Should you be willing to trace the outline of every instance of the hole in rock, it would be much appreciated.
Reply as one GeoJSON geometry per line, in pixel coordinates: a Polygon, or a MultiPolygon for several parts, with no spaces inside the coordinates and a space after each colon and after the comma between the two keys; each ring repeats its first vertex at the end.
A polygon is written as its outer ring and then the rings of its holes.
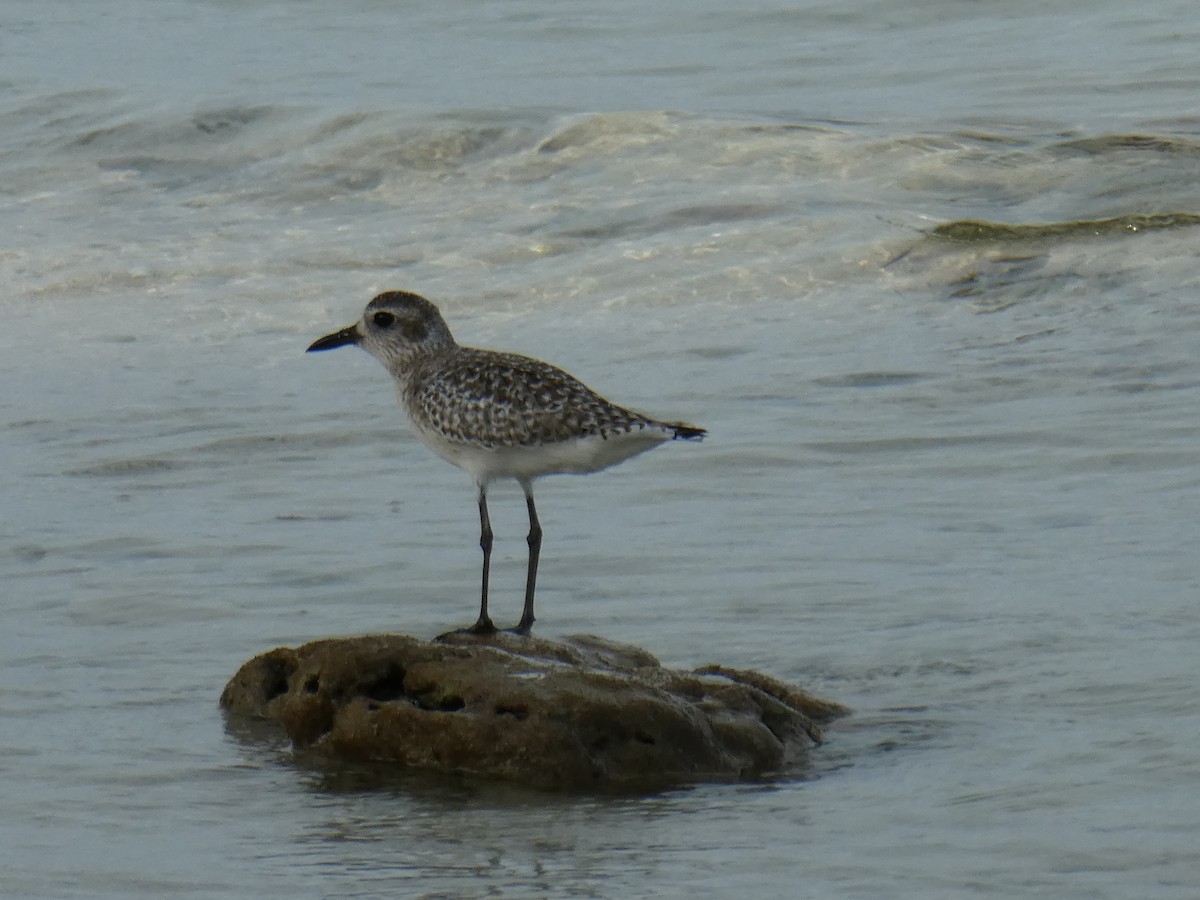
{"type": "Polygon", "coordinates": [[[414,704],[420,709],[428,711],[451,712],[459,711],[465,707],[465,702],[459,695],[431,696],[428,692],[414,697],[414,704]]]}
{"type": "Polygon", "coordinates": [[[392,701],[405,696],[404,684],[405,674],[404,668],[397,666],[391,666],[381,676],[366,684],[361,689],[362,694],[371,700],[382,702],[392,701]]]}
{"type": "Polygon", "coordinates": [[[264,673],[263,686],[264,701],[268,702],[286,693],[288,688],[288,679],[294,670],[294,667],[282,661],[273,661],[264,673]]]}

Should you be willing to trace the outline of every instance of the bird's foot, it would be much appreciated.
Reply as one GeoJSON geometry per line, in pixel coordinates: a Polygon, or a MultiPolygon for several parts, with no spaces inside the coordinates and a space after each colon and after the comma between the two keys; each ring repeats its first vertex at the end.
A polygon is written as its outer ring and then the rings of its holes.
{"type": "Polygon", "coordinates": [[[473,626],[463,630],[471,634],[483,636],[495,634],[498,630],[490,618],[482,615],[473,626]]]}
{"type": "Polygon", "coordinates": [[[443,640],[451,637],[468,635],[478,637],[487,637],[496,634],[498,630],[490,618],[481,616],[479,620],[473,625],[467,628],[463,628],[457,629],[438,635],[436,640],[443,640]]]}
{"type": "Polygon", "coordinates": [[[528,637],[531,633],[533,622],[532,618],[527,621],[523,619],[516,626],[503,630],[508,633],[524,637],[528,637]]]}

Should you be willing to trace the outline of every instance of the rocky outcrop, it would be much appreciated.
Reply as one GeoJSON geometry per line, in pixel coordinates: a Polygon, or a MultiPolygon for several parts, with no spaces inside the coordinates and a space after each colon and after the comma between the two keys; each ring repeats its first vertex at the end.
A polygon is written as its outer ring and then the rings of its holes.
{"type": "Polygon", "coordinates": [[[579,635],[560,642],[501,633],[484,638],[454,633],[431,642],[404,635],[381,635],[316,641],[297,648],[278,648],[248,661],[227,684],[220,703],[230,714],[278,719],[294,745],[339,759],[393,764],[407,768],[501,778],[541,788],[576,790],[651,790],[704,780],[752,780],[798,772],[808,749],[822,740],[818,725],[849,711],[760,673],[711,666],[688,672],[664,668],[646,650],[579,635]]]}

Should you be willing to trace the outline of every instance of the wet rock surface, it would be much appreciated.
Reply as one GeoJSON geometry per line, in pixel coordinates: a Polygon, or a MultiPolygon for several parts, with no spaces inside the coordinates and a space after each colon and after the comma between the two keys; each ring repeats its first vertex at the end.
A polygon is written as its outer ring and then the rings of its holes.
{"type": "Polygon", "coordinates": [[[650,790],[700,781],[752,780],[801,773],[807,751],[822,740],[819,725],[848,712],[844,707],[757,672],[710,666],[688,672],[664,668],[646,650],[582,635],[558,641],[500,633],[486,638],[455,634],[431,642],[405,635],[378,635],[316,641],[296,648],[277,648],[248,661],[227,684],[220,703],[230,714],[278,720],[295,746],[345,761],[393,764],[402,768],[494,777],[550,790],[650,790]]]}

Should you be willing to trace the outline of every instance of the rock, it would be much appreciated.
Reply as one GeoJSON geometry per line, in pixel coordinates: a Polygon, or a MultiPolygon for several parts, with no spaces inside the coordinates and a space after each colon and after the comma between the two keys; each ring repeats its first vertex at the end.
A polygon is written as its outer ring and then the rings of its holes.
{"type": "Polygon", "coordinates": [[[293,744],[336,759],[387,763],[407,768],[501,778],[545,789],[651,790],[699,781],[751,780],[796,773],[808,749],[822,740],[818,724],[848,713],[847,709],[759,673],[713,666],[689,672],[666,669],[647,651],[583,635],[557,641],[500,633],[484,638],[453,633],[431,642],[404,635],[381,635],[316,641],[297,648],[278,648],[248,661],[226,685],[220,704],[232,714],[279,720],[293,744]]]}

